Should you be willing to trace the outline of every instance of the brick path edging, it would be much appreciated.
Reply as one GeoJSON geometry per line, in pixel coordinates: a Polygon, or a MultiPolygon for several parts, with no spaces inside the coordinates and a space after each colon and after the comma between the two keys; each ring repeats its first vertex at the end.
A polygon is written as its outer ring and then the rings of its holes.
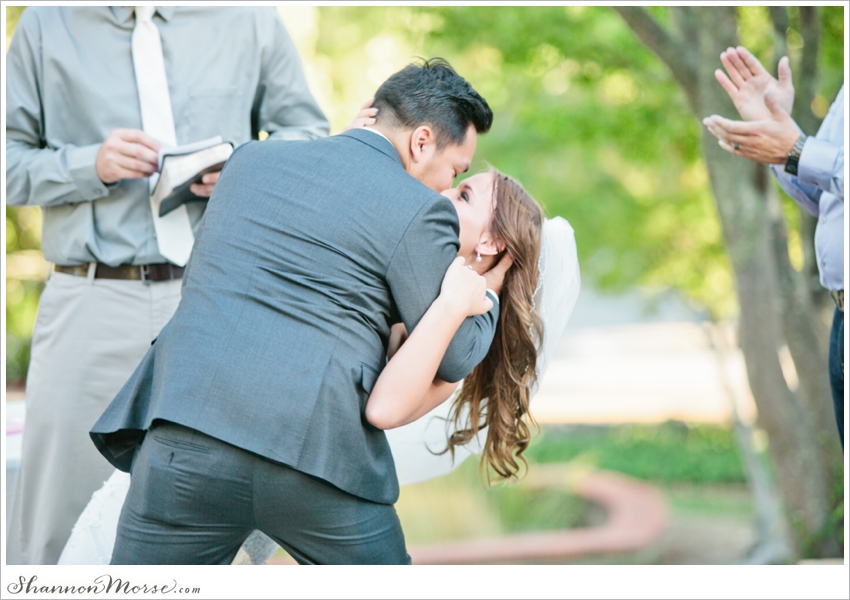
{"type": "MultiPolygon", "coordinates": [[[[467,541],[408,547],[414,565],[468,565],[472,564],[552,562],[584,556],[626,553],[641,550],[657,539],[666,527],[668,518],[666,502],[658,488],[617,473],[601,471],[585,473],[579,476],[565,474],[564,469],[553,466],[535,465],[533,473],[527,478],[530,485],[568,487],[575,493],[603,507],[608,515],[603,525],[555,531],[527,533],[467,541]]],[[[296,564],[289,556],[271,558],[267,564],[296,564]]]]}
{"type": "MultiPolygon", "coordinates": [[[[572,487],[575,493],[603,507],[607,513],[607,518],[603,525],[548,532],[525,533],[485,539],[408,548],[413,564],[451,565],[467,564],[548,562],[592,555],[625,553],[639,550],[648,546],[662,533],[667,523],[667,507],[661,492],[652,486],[620,474],[599,471],[586,474],[572,487]]],[[[564,481],[558,481],[558,471],[541,472],[535,479],[537,485],[563,485],[564,481]]]]}

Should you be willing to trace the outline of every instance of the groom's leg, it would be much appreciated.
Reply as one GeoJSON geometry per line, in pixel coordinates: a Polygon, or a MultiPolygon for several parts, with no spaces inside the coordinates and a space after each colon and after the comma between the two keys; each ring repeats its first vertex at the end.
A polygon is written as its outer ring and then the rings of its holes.
{"type": "Polygon", "coordinates": [[[279,464],[257,457],[255,476],[255,511],[257,527],[283,547],[301,564],[410,564],[399,519],[393,505],[375,503],[349,494],[324,481],[279,464]]]}
{"type": "Polygon", "coordinates": [[[119,521],[111,564],[230,564],[242,543],[255,527],[253,521],[250,466],[250,455],[220,441],[190,429],[169,422],[156,422],[146,436],[133,465],[131,484],[119,521]]]}

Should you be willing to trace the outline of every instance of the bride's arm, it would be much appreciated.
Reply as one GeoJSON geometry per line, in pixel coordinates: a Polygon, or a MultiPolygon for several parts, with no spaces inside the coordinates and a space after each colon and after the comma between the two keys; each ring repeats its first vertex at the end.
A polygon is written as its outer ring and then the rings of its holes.
{"type": "Polygon", "coordinates": [[[377,381],[368,399],[365,411],[367,420],[374,426],[383,429],[391,429],[413,422],[449,398],[459,383],[448,383],[436,377],[437,370],[451,340],[466,317],[487,312],[492,308],[492,301],[485,293],[485,289],[500,290],[505,273],[513,261],[507,257],[483,277],[463,265],[463,258],[455,259],[446,274],[439,294],[406,341],[398,328],[393,332],[400,347],[394,349],[395,343],[389,344],[390,359],[377,381]]]}
{"type": "Polygon", "coordinates": [[[365,411],[367,420],[374,426],[383,429],[391,429],[412,422],[446,399],[457,385],[435,381],[436,372],[448,346],[457,330],[467,316],[486,313],[492,308],[492,301],[486,294],[486,279],[464,266],[462,258],[457,258],[448,269],[442,285],[440,294],[431,305],[408,338],[391,358],[378,379],[368,399],[365,411]]]}
{"type": "MultiPolygon", "coordinates": [[[[460,382],[450,383],[443,380],[438,377],[435,377],[425,394],[422,400],[423,406],[423,410],[422,414],[426,414],[432,409],[448,399],[460,384],[460,382]]],[[[408,333],[404,323],[399,323],[392,326],[387,351],[387,358],[389,362],[408,338],[408,333]]],[[[414,420],[418,419],[421,415],[417,415],[414,420]]]]}

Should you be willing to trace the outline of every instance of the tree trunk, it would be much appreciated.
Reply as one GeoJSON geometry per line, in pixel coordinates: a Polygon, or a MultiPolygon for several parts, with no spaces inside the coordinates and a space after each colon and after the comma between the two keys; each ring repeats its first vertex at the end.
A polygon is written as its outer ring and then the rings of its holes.
{"type": "MultiPolygon", "coordinates": [[[[809,135],[814,135],[820,126],[822,120],[815,115],[811,107],[816,95],[817,88],[820,27],[818,7],[804,6],[798,9],[798,28],[804,44],[798,60],[792,66],[792,73],[795,89],[793,116],[802,130],[809,135]]],[[[833,305],[827,292],[820,284],[819,273],[814,244],[814,236],[817,219],[799,207],[800,219],[799,231],[803,250],[803,281],[815,307],[819,311],[827,310],[833,305]]],[[[787,31],[790,26],[789,7],[768,7],[775,28],[774,63],[787,53],[787,31]]],[[[827,336],[828,325],[819,323],[823,337],[827,336]]]]}
{"type": "Polygon", "coordinates": [[[705,325],[706,336],[718,362],[718,373],[729,402],[734,432],[748,484],[751,490],[756,513],[756,541],[744,559],[744,564],[786,564],[793,559],[787,520],[784,514],[780,496],[763,461],[756,451],[751,427],[740,420],[737,408],[742,400],[730,380],[728,372],[729,355],[732,344],[728,341],[725,328],[714,323],[705,325]]]}
{"type": "MultiPolygon", "coordinates": [[[[826,378],[825,346],[819,343],[817,315],[802,292],[802,285],[788,258],[787,233],[778,204],[769,202],[769,174],[766,167],[740,159],[722,150],[713,136],[703,131],[702,149],[734,273],[740,310],[739,339],[745,359],[751,391],[756,402],[760,426],[767,432],[771,456],[777,468],[777,480],[793,526],[797,551],[822,556],[841,555],[834,531],[823,533],[829,522],[835,473],[834,423],[827,434],[823,408],[827,408],[830,396],[826,378]],[[780,365],[778,351],[786,340],[796,365],[801,384],[797,394],[788,388],[780,365]]],[[[737,8],[716,6],[699,8],[679,7],[678,11],[692,11],[700,25],[699,32],[683,31],[678,34],[666,31],[642,9],[631,7],[616,8],[640,39],[666,62],[686,94],[691,110],[699,120],[710,114],[736,115],[734,106],[714,76],[722,50],[737,45],[737,8]]],[[[694,20],[680,14],[672,21],[680,26],[694,20]]]]}

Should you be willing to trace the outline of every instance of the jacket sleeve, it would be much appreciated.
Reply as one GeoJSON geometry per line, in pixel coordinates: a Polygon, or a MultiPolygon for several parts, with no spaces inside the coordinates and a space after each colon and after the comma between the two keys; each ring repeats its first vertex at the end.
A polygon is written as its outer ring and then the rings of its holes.
{"type": "Polygon", "coordinates": [[[42,74],[41,70],[40,49],[43,42],[36,10],[26,10],[22,14],[7,54],[6,150],[7,204],[51,206],[97,200],[108,196],[109,188],[96,176],[95,163],[100,144],[80,146],[68,145],[57,148],[47,147],[45,139],[41,93],[42,74]]]}
{"type": "MultiPolygon", "coordinates": [[[[456,256],[459,248],[458,233],[459,228],[455,211],[447,199],[442,198],[425,205],[409,226],[393,254],[386,276],[394,300],[407,330],[412,332],[424,314],[439,294],[443,278],[447,269],[456,256]]],[[[499,314],[499,308],[496,303],[489,313],[467,318],[453,337],[436,375],[447,382],[455,382],[465,377],[486,356],[494,336],[499,314]]]]}
{"type": "Polygon", "coordinates": [[[252,129],[266,131],[271,139],[294,140],[308,140],[328,136],[330,127],[327,119],[310,91],[298,52],[280,17],[274,8],[259,9],[260,27],[268,31],[268,41],[262,49],[261,75],[252,110],[252,129]]]}

